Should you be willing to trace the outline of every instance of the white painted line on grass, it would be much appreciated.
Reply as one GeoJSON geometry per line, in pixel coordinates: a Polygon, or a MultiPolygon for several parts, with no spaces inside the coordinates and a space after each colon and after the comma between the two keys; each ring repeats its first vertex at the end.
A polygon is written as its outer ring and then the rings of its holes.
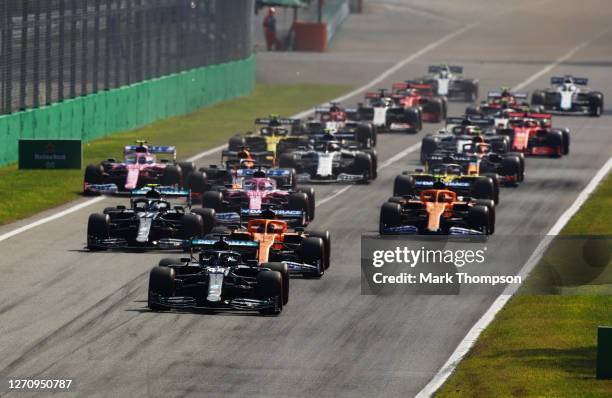
{"type": "Polygon", "coordinates": [[[31,223],[18,228],[4,234],[0,235],[0,242],[19,234],[51,221],[55,220],[64,216],[82,209],[105,199],[104,195],[99,197],[93,198],[86,201],[44,218],[38,220],[31,223]]]}
{"type": "MultiPolygon", "coordinates": [[[[496,315],[505,305],[520,287],[513,284],[507,287],[493,303],[485,313],[474,325],[460,343],[447,361],[434,377],[415,397],[423,398],[432,396],[446,381],[454,371],[460,362],[469,351],[487,326],[492,322],[496,315]]],[[[554,238],[563,228],[581,207],[598,185],[607,175],[612,168],[612,156],[594,176],[572,204],[560,217],[534,251],[518,274],[524,280],[541,259],[546,250],[554,238]]]]}

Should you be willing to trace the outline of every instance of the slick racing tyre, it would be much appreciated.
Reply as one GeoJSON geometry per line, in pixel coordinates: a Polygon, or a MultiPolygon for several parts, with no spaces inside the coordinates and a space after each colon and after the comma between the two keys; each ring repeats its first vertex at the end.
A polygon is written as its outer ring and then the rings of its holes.
{"type": "Polygon", "coordinates": [[[356,132],[356,141],[360,143],[363,148],[370,148],[374,145],[371,126],[367,124],[358,124],[356,132]]]}
{"type": "Polygon", "coordinates": [[[589,103],[590,116],[596,117],[600,117],[603,112],[604,102],[604,98],[602,93],[598,92],[593,92],[588,95],[589,103]]]}
{"type": "Polygon", "coordinates": [[[288,203],[288,210],[301,211],[303,214],[303,216],[301,224],[304,225],[308,222],[309,207],[309,203],[307,194],[303,192],[295,192],[289,194],[288,203]]]}
{"type": "Polygon", "coordinates": [[[373,179],[373,163],[372,159],[369,154],[365,153],[357,153],[355,156],[354,163],[353,167],[354,167],[355,174],[362,174],[364,177],[364,183],[367,183],[373,179]]]}
{"type": "Polygon", "coordinates": [[[206,191],[202,196],[202,208],[209,208],[213,209],[217,212],[222,212],[224,207],[223,198],[222,192],[217,191],[206,191]]]}
{"type": "Polygon", "coordinates": [[[489,210],[487,206],[475,205],[469,209],[467,218],[468,224],[470,228],[480,231],[485,234],[489,235],[491,230],[489,210]]]}
{"type": "Polygon", "coordinates": [[[510,176],[514,178],[514,183],[511,184],[516,186],[518,181],[520,181],[521,173],[521,165],[519,157],[514,156],[507,156],[502,159],[502,163],[501,167],[502,171],[502,175],[506,176],[510,176]]]}
{"type": "Polygon", "coordinates": [[[192,208],[191,212],[200,216],[202,221],[203,234],[205,235],[212,232],[216,225],[216,213],[214,209],[210,208],[192,208]]]}
{"type": "Polygon", "coordinates": [[[276,271],[280,273],[282,277],[283,288],[282,301],[283,305],[287,305],[289,300],[290,284],[290,277],[288,267],[286,263],[280,262],[270,262],[268,263],[263,263],[261,268],[268,268],[272,270],[272,271],[276,271]]]}
{"type": "Polygon", "coordinates": [[[408,196],[413,196],[416,192],[415,185],[415,181],[413,177],[409,175],[400,175],[395,178],[394,182],[393,191],[393,196],[399,197],[408,196]]]}
{"type": "Polygon", "coordinates": [[[378,167],[377,154],[376,150],[372,148],[365,151],[364,152],[370,155],[370,157],[372,161],[372,172],[371,170],[372,179],[376,179],[378,174],[378,170],[377,169],[378,167]]]}
{"type": "Polygon", "coordinates": [[[537,90],[533,92],[531,100],[531,105],[536,106],[544,106],[546,103],[546,92],[539,90],[537,90]]]}
{"type": "Polygon", "coordinates": [[[228,144],[228,149],[231,151],[237,151],[235,152],[242,150],[246,145],[246,143],[245,138],[237,135],[230,138],[228,144]]]}
{"type": "Polygon", "coordinates": [[[260,314],[265,315],[278,315],[282,312],[283,306],[283,288],[282,277],[279,271],[263,270],[257,274],[256,296],[261,300],[267,300],[271,299],[273,302],[273,307],[259,310],[260,314]]]}
{"type": "Polygon", "coordinates": [[[176,165],[167,165],[164,170],[161,178],[160,182],[162,186],[181,186],[182,178],[182,174],[180,166],[176,165]]]}
{"type": "Polygon", "coordinates": [[[563,139],[563,155],[568,155],[570,151],[570,133],[568,128],[565,128],[561,130],[563,139]]]}
{"type": "Polygon", "coordinates": [[[202,195],[207,189],[208,185],[207,177],[206,173],[198,171],[193,171],[188,174],[187,173],[185,188],[190,190],[194,194],[202,195]]]}
{"type": "Polygon", "coordinates": [[[98,250],[104,250],[104,248],[96,245],[96,241],[110,238],[110,219],[109,215],[105,214],[91,214],[88,219],[87,234],[88,249],[93,251],[98,250]]]}
{"type": "Polygon", "coordinates": [[[104,170],[102,165],[95,165],[91,164],[86,167],[85,172],[84,179],[85,183],[92,184],[103,184],[103,176],[104,170]]]}
{"type": "Polygon", "coordinates": [[[477,199],[475,202],[476,205],[479,205],[487,207],[489,215],[489,234],[494,234],[495,230],[496,214],[496,210],[495,203],[491,200],[481,199],[477,199]]]}
{"type": "Polygon", "coordinates": [[[421,158],[421,164],[425,164],[426,161],[429,156],[436,151],[438,144],[438,142],[435,137],[429,136],[427,136],[422,139],[421,152],[420,160],[421,158]]]}
{"type": "Polygon", "coordinates": [[[546,136],[546,145],[554,149],[556,151],[550,157],[560,158],[563,154],[563,135],[561,131],[557,130],[551,130],[546,136]]]}
{"type": "Polygon", "coordinates": [[[169,309],[153,300],[153,296],[160,296],[166,298],[173,297],[175,288],[175,269],[165,266],[163,267],[156,267],[151,270],[149,277],[148,300],[148,307],[153,311],[159,311],[169,309]]]}
{"type": "Polygon", "coordinates": [[[401,208],[400,204],[396,203],[387,202],[382,205],[380,214],[379,231],[380,235],[384,233],[385,228],[400,226],[401,224],[401,208]]]}
{"type": "Polygon", "coordinates": [[[324,244],[325,254],[324,258],[325,262],[325,269],[328,269],[330,267],[331,251],[331,235],[329,231],[325,230],[326,231],[307,231],[308,237],[317,237],[322,239],[324,244]]]}
{"type": "Polygon", "coordinates": [[[316,205],[315,196],[315,192],[314,188],[310,187],[302,187],[297,190],[297,192],[301,192],[306,194],[307,195],[308,203],[308,216],[307,214],[308,221],[313,221],[315,217],[316,205]]]}
{"type": "Polygon", "coordinates": [[[183,161],[177,163],[181,170],[181,174],[184,180],[183,181],[183,187],[186,187],[187,182],[187,178],[190,174],[196,170],[194,162],[183,161]]]}
{"type": "Polygon", "coordinates": [[[495,186],[494,182],[490,177],[484,176],[480,176],[475,179],[472,185],[471,190],[471,196],[478,199],[488,199],[495,200],[495,186]]]}
{"type": "Polygon", "coordinates": [[[307,274],[306,277],[310,277],[321,278],[325,271],[326,266],[325,265],[325,244],[322,238],[316,237],[308,237],[303,240],[300,248],[302,260],[304,263],[312,265],[317,264],[318,266],[317,272],[313,274],[307,274]]]}
{"type": "Polygon", "coordinates": [[[205,234],[204,230],[203,221],[199,214],[193,213],[183,214],[181,221],[181,234],[183,239],[202,238],[205,234]]]}

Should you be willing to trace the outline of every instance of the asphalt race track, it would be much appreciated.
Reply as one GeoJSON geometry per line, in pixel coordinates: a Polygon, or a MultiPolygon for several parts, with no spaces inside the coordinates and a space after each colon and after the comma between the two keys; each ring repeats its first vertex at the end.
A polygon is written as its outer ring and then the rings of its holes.
{"type": "MultiPolygon", "coordinates": [[[[393,178],[403,170],[418,167],[418,152],[413,152],[380,170],[378,179],[368,186],[354,185],[319,206],[313,227],[332,231],[332,266],[321,280],[292,280],[290,302],[281,316],[274,318],[236,314],[152,313],[146,307],[148,272],[165,253],[90,253],[84,250],[87,216],[118,200],[109,199],[0,242],[0,375],[74,378],[74,391],[81,396],[283,396],[414,396],[438,371],[464,336],[495,299],[495,295],[374,297],[360,295],[360,234],[377,231],[379,207],[391,194],[393,178]]],[[[550,76],[569,73],[590,78],[590,85],[612,99],[610,72],[612,64],[612,3],[606,0],[562,1],[367,1],[366,14],[350,17],[327,54],[262,54],[258,74],[261,81],[301,81],[363,85],[399,61],[469,24],[469,29],[430,49],[376,86],[390,87],[393,82],[422,75],[429,64],[451,62],[465,66],[465,74],[480,79],[480,97],[504,84],[513,87],[528,81],[523,90],[547,87],[550,76]],[[534,80],[530,78],[569,53],[569,57],[534,80]]],[[[494,250],[505,251],[503,235],[545,234],[612,153],[611,112],[608,108],[601,118],[555,117],[554,124],[572,128],[571,154],[561,159],[527,158],[525,183],[518,188],[503,189],[497,213],[497,229],[490,245],[494,250]]],[[[380,135],[378,146],[379,164],[422,139],[420,135],[380,135]]],[[[341,185],[315,187],[319,202],[345,188],[341,185]]],[[[510,262],[493,272],[512,275],[523,265],[510,262]]],[[[467,104],[451,102],[449,115],[460,115],[467,104]]],[[[0,229],[0,235],[39,218],[45,214],[0,229]]],[[[200,165],[217,162],[219,154],[200,160],[200,165]]],[[[350,105],[360,100],[361,94],[345,102],[350,105]]],[[[425,133],[439,126],[426,124],[425,133]]]]}

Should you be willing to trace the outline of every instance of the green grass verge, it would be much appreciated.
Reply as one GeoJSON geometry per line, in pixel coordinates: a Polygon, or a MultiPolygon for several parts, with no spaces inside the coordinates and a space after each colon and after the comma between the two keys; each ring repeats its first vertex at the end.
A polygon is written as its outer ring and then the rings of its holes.
{"type": "MultiPolygon", "coordinates": [[[[527,280],[523,289],[498,314],[435,397],[463,397],[467,396],[490,397],[612,397],[612,380],[595,380],[596,343],[597,325],[612,325],[612,287],[609,276],[612,270],[609,262],[598,278],[598,282],[579,287],[555,288],[556,295],[532,294],[531,288],[536,292],[546,284],[552,285],[547,264],[560,258],[560,253],[547,253],[548,263],[544,261],[537,266],[527,280]]],[[[561,232],[564,236],[588,235],[612,235],[612,176],[608,176],[561,232]]],[[[550,251],[562,250],[562,244],[550,251]]]]}
{"type": "MultiPolygon", "coordinates": [[[[109,157],[121,158],[123,145],[132,143],[137,139],[146,139],[152,144],[176,146],[179,158],[185,158],[225,142],[234,133],[252,130],[254,118],[268,115],[272,113],[288,116],[333,98],[350,89],[345,86],[321,85],[258,85],[251,96],[228,101],[212,107],[202,109],[194,113],[161,121],[133,130],[116,134],[87,143],[84,147],[84,164],[95,163],[109,157]]],[[[16,165],[0,168],[0,210],[0,225],[24,218],[38,212],[78,198],[82,190],[83,171],[73,170],[18,170],[16,165]]]]}

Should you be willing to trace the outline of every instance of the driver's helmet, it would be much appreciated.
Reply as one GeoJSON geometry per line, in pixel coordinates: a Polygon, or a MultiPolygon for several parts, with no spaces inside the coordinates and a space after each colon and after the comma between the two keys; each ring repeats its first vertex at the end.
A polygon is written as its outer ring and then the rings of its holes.
{"type": "Polygon", "coordinates": [[[510,104],[509,101],[509,97],[502,97],[500,100],[500,104],[503,109],[505,109],[509,108],[510,104]]]}
{"type": "Polygon", "coordinates": [[[282,228],[279,226],[273,223],[269,223],[267,228],[267,232],[270,233],[278,233],[282,231],[282,228]]]}
{"type": "Polygon", "coordinates": [[[475,135],[475,136],[472,140],[472,141],[474,144],[485,143],[485,138],[480,135],[475,135]]]}
{"type": "Polygon", "coordinates": [[[330,141],[332,142],[328,142],[326,147],[327,151],[332,152],[336,152],[340,150],[340,145],[335,141],[330,141]]]}

